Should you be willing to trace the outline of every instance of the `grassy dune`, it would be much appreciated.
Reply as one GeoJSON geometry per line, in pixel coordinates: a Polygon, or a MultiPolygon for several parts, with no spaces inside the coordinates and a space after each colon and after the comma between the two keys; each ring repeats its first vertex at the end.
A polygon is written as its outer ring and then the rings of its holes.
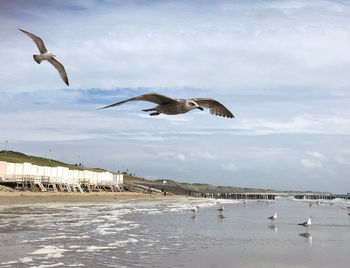
{"type": "Polygon", "coordinates": [[[10,151],[6,151],[2,150],[4,151],[0,151],[0,161],[3,161],[15,163],[22,163],[27,162],[31,163],[35,165],[46,166],[52,166],[50,167],[60,166],[67,167],[71,169],[85,170],[98,171],[104,171],[103,169],[95,168],[91,168],[81,167],[71,164],[64,163],[56,160],[40,157],[29,155],[24,154],[19,152],[10,151]]]}
{"type": "MultiPolygon", "coordinates": [[[[152,186],[158,189],[165,187],[170,192],[176,194],[184,194],[188,191],[207,193],[252,193],[257,192],[262,193],[266,192],[285,193],[302,193],[298,191],[279,191],[268,189],[263,189],[245,188],[229,186],[216,186],[208,184],[202,184],[196,183],[192,184],[188,183],[182,183],[171,180],[167,180],[167,184],[163,185],[161,180],[149,180],[139,177],[124,174],[124,182],[129,183],[141,184],[147,186],[152,186]]],[[[0,161],[4,161],[16,163],[20,163],[29,162],[36,165],[47,166],[62,166],[67,167],[71,169],[88,170],[97,171],[106,171],[98,168],[91,168],[81,167],[51,159],[40,157],[28,155],[19,152],[9,151],[0,151],[0,161]]]]}
{"type": "Polygon", "coordinates": [[[162,183],[162,180],[147,180],[142,178],[126,175],[124,175],[124,181],[137,184],[141,184],[147,186],[152,186],[158,189],[167,188],[169,192],[176,194],[184,194],[188,191],[207,193],[252,193],[257,192],[261,193],[266,192],[283,192],[279,191],[267,189],[259,189],[247,188],[228,186],[215,186],[210,184],[206,184],[194,183],[193,184],[187,183],[182,183],[171,180],[167,180],[167,182],[164,186],[162,183]]]}

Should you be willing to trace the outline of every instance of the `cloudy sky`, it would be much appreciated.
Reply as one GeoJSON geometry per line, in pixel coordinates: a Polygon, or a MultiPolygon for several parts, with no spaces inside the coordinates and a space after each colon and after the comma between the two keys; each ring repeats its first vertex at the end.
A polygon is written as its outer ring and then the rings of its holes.
{"type": "Polygon", "coordinates": [[[71,163],[81,162],[86,166],[129,171],[140,176],[154,179],[169,178],[181,181],[250,187],[305,190],[321,190],[344,193],[350,191],[350,5],[348,1],[268,1],[264,0],[248,1],[115,1],[101,0],[33,1],[1,0],[0,5],[0,149],[4,149],[8,139],[8,149],[52,158],[71,163]],[[235,114],[235,120],[213,116],[207,111],[192,111],[184,115],[149,117],[142,109],[153,107],[151,103],[129,103],[113,109],[95,110],[100,107],[148,92],[156,92],[179,98],[211,97],[220,101],[235,114]],[[33,61],[32,54],[37,53],[36,45],[17,28],[22,28],[43,38],[48,49],[54,52],[66,68],[71,86],[67,88],[55,69],[46,61],[39,65],[33,61]]]}

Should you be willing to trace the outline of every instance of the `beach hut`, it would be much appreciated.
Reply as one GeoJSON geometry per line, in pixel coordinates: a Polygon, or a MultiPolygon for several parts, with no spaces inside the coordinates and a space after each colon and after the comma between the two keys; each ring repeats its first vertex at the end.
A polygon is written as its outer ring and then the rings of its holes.
{"type": "Polygon", "coordinates": [[[67,184],[69,184],[69,168],[65,167],[62,167],[62,183],[67,184]]]}
{"type": "Polygon", "coordinates": [[[44,168],[45,172],[44,170],[44,175],[48,180],[50,178],[51,174],[51,167],[45,166],[44,168]]]}
{"type": "Polygon", "coordinates": [[[92,171],[88,170],[84,170],[84,179],[90,183],[92,179],[93,173],[92,171]]]}
{"type": "Polygon", "coordinates": [[[56,167],[51,167],[51,172],[49,180],[51,183],[55,183],[58,182],[58,176],[57,178],[58,172],[58,168],[56,167]]]}
{"type": "MultiPolygon", "coordinates": [[[[37,174],[35,178],[35,180],[39,180],[40,178],[40,184],[42,184],[42,181],[45,180],[45,167],[43,166],[37,166],[37,172],[36,172],[37,174]]],[[[42,188],[41,185],[40,186],[39,184],[40,188],[42,188]]]]}
{"type": "Polygon", "coordinates": [[[97,185],[103,185],[104,181],[105,175],[103,172],[99,172],[98,175],[97,185]]]}
{"type": "Polygon", "coordinates": [[[32,180],[34,184],[37,182],[41,182],[41,178],[42,177],[38,176],[38,168],[40,168],[36,165],[34,165],[30,164],[30,169],[28,171],[25,169],[29,168],[24,166],[24,170],[25,176],[29,175],[28,177],[32,180]]]}
{"type": "Polygon", "coordinates": [[[63,177],[63,171],[64,167],[60,166],[58,166],[57,169],[57,178],[60,183],[62,183],[63,177]]]}
{"type": "Polygon", "coordinates": [[[73,170],[73,184],[79,183],[79,170],[73,170]]]}
{"type": "Polygon", "coordinates": [[[74,184],[74,170],[69,169],[68,174],[68,184],[71,186],[75,185],[74,184]]]}
{"type": "Polygon", "coordinates": [[[118,174],[113,174],[113,185],[118,185],[118,174]]]}
{"type": "Polygon", "coordinates": [[[109,172],[106,172],[106,183],[105,181],[106,185],[113,185],[113,173],[109,172]]]}
{"type": "Polygon", "coordinates": [[[5,178],[6,176],[6,170],[7,162],[3,161],[0,161],[0,178],[5,178]]]}
{"type": "Polygon", "coordinates": [[[19,163],[15,163],[15,173],[16,177],[22,177],[23,175],[23,164],[19,163]]]}
{"type": "Polygon", "coordinates": [[[93,172],[92,175],[92,181],[91,179],[90,184],[96,186],[98,183],[98,172],[93,172]]]}
{"type": "Polygon", "coordinates": [[[23,164],[23,175],[26,176],[30,176],[31,174],[31,168],[32,164],[27,162],[26,162],[24,163],[23,164]]]}
{"type": "Polygon", "coordinates": [[[9,163],[9,161],[6,165],[6,178],[9,179],[14,177],[15,173],[15,164],[13,163],[9,163]]]}
{"type": "Polygon", "coordinates": [[[79,183],[84,181],[84,170],[79,170],[78,176],[79,180],[79,183]]]}
{"type": "Polygon", "coordinates": [[[37,176],[41,178],[44,178],[45,176],[45,167],[43,166],[37,166],[37,176]]]}
{"type": "Polygon", "coordinates": [[[24,173],[29,175],[29,176],[34,178],[38,176],[38,170],[39,166],[35,165],[30,164],[32,165],[30,165],[30,169],[27,174],[26,169],[25,167],[24,170],[25,170],[24,173]]]}

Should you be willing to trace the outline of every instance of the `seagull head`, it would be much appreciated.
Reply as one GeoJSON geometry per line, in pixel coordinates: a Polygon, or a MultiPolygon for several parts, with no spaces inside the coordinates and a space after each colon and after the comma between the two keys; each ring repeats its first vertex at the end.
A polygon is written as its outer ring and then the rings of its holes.
{"type": "Polygon", "coordinates": [[[47,53],[50,54],[51,57],[55,57],[57,56],[53,53],[51,52],[47,53]]]}
{"type": "Polygon", "coordinates": [[[196,108],[201,110],[203,111],[204,109],[198,105],[195,101],[191,100],[187,100],[186,102],[186,106],[190,109],[188,110],[196,109],[196,108]]]}

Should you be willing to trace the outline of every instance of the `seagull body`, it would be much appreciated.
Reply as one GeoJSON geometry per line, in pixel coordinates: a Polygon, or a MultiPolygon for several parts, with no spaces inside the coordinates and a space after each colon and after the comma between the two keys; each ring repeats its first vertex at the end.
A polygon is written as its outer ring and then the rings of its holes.
{"type": "Polygon", "coordinates": [[[268,219],[272,221],[271,222],[275,221],[277,218],[277,212],[275,212],[274,215],[269,217],[268,219]]]}
{"type": "Polygon", "coordinates": [[[222,208],[217,209],[218,211],[223,212],[224,210],[224,206],[220,207],[222,208]]]}
{"type": "Polygon", "coordinates": [[[195,208],[194,206],[191,210],[192,212],[197,213],[198,212],[198,208],[199,208],[197,205],[195,208]]]}
{"type": "Polygon", "coordinates": [[[211,114],[230,118],[234,118],[233,114],[224,106],[219,102],[213,99],[208,98],[204,98],[182,99],[172,98],[167,96],[155,93],[150,93],[142,95],[129,99],[116,103],[101,108],[99,109],[103,109],[121,105],[127,102],[132,101],[144,101],[153,102],[159,105],[149,109],[142,110],[146,112],[154,111],[149,115],[154,116],[161,114],[174,115],[186,113],[194,109],[204,110],[201,106],[205,107],[210,109],[211,114]]]}
{"type": "Polygon", "coordinates": [[[297,224],[303,226],[305,227],[307,227],[311,226],[311,218],[307,218],[309,219],[305,222],[297,224]]]}
{"type": "Polygon", "coordinates": [[[69,86],[69,83],[67,75],[64,67],[60,62],[55,59],[56,55],[54,53],[50,52],[47,50],[43,41],[41,38],[29,32],[19,29],[21,31],[28,36],[34,41],[37,46],[40,53],[40,55],[33,55],[34,60],[39,64],[44,60],[48,61],[56,68],[60,75],[63,81],[69,86]]]}

